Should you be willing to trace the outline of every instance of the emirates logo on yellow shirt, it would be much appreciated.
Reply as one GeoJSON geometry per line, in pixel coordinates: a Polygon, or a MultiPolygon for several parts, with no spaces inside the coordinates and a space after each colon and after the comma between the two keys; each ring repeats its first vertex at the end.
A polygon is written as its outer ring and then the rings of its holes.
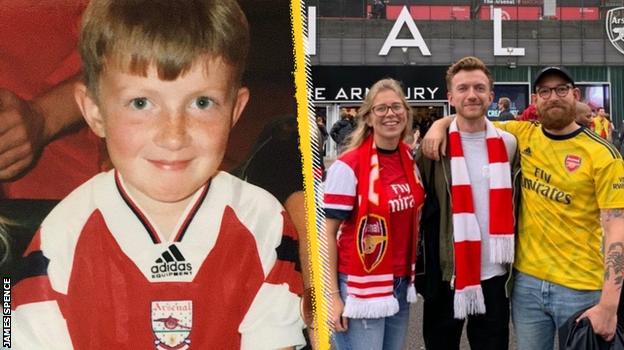
{"type": "Polygon", "coordinates": [[[579,156],[573,155],[567,155],[565,159],[565,165],[566,169],[570,172],[574,172],[575,171],[580,167],[581,163],[581,159],[579,156]]]}

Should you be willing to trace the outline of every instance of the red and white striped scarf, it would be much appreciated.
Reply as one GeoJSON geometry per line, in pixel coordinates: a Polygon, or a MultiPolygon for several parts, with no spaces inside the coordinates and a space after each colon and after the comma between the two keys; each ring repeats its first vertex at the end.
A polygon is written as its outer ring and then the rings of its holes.
{"type": "MultiPolygon", "coordinates": [[[[455,318],[462,319],[471,314],[485,314],[485,305],[480,283],[481,259],[481,234],[475,213],[470,178],[462,148],[461,137],[457,127],[456,118],[451,124],[449,130],[449,150],[451,166],[452,187],[451,191],[455,260],[455,286],[454,308],[455,318]]],[[[495,127],[486,119],[486,143],[489,165],[489,231],[490,259],[491,263],[512,263],[514,256],[514,235],[511,175],[510,166],[506,149],[503,139],[495,127]]]]}
{"type": "MultiPolygon", "coordinates": [[[[359,163],[357,193],[360,198],[357,211],[356,222],[355,243],[350,253],[347,277],[347,296],[343,316],[351,318],[379,318],[394,315],[399,311],[399,304],[394,295],[394,283],[390,213],[388,205],[388,196],[385,192],[380,177],[379,158],[371,135],[354,151],[359,153],[359,163]]],[[[401,163],[416,203],[422,203],[424,196],[424,190],[416,178],[414,163],[407,145],[400,141],[399,148],[401,163]]],[[[416,302],[416,293],[414,285],[417,235],[420,215],[414,215],[413,231],[410,235],[411,277],[407,298],[408,302],[416,302]]],[[[419,212],[420,208],[414,207],[415,214],[419,212]]]]}

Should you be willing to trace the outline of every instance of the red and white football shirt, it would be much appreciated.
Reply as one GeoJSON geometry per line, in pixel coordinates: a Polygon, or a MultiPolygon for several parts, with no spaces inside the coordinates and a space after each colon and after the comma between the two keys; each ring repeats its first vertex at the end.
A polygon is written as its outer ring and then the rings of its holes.
{"type": "MultiPolygon", "coordinates": [[[[421,192],[414,194],[411,190],[401,164],[399,151],[386,151],[378,149],[380,168],[380,176],[384,189],[388,196],[388,205],[391,221],[390,233],[393,240],[393,272],[395,276],[401,277],[409,276],[410,266],[409,248],[416,210],[422,205],[423,199],[421,192]]],[[[356,224],[355,217],[359,200],[357,192],[359,159],[357,152],[347,152],[334,162],[328,171],[325,187],[325,212],[327,217],[342,220],[338,242],[338,272],[347,273],[351,248],[355,241],[356,224]]]]}
{"type": "Polygon", "coordinates": [[[167,241],[151,226],[149,218],[124,190],[122,181],[112,171],[97,176],[78,188],[57,206],[44,221],[24,259],[31,267],[31,273],[14,286],[14,346],[20,349],[271,349],[304,344],[299,306],[302,284],[297,257],[296,233],[277,200],[263,190],[222,172],[211,180],[210,187],[199,189],[180,220],[173,241],[167,241]]]}

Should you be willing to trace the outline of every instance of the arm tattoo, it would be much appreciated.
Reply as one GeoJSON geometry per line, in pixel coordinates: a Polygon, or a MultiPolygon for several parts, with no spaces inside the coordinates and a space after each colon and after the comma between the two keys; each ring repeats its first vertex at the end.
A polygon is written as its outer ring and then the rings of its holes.
{"type": "Polygon", "coordinates": [[[624,243],[620,242],[617,242],[610,244],[605,259],[605,272],[604,277],[607,282],[613,273],[614,283],[618,290],[622,288],[623,277],[624,267],[624,243]]]}
{"type": "Polygon", "coordinates": [[[605,222],[609,221],[612,218],[620,218],[624,217],[624,209],[618,208],[616,209],[604,209],[603,212],[604,216],[603,217],[605,222]]]}

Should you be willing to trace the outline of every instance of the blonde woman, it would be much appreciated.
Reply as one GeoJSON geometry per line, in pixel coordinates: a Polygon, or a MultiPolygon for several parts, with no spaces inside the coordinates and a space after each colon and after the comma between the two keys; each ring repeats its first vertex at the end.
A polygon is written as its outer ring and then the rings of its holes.
{"type": "Polygon", "coordinates": [[[412,114],[399,83],[392,79],[384,79],[374,83],[358,112],[358,124],[347,144],[347,149],[328,170],[325,192],[325,208],[327,220],[327,231],[330,250],[330,288],[333,310],[330,321],[335,332],[334,343],[338,349],[361,349],[382,350],[403,349],[408,322],[409,312],[408,302],[415,302],[414,274],[419,217],[424,198],[424,193],[411,157],[409,146],[401,140],[411,134],[412,114]]]}

